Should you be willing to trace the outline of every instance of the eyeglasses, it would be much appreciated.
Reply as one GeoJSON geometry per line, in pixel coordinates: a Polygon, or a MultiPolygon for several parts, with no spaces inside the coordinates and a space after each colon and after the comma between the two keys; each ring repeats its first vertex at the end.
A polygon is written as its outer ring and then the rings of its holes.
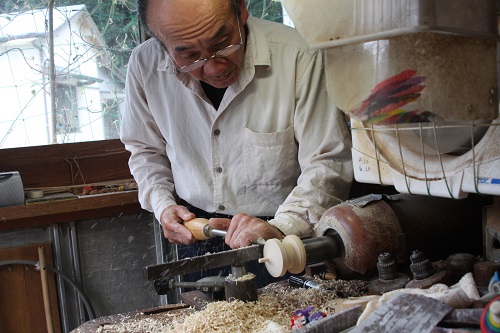
{"type": "Polygon", "coordinates": [[[239,50],[243,44],[243,43],[238,15],[236,17],[240,39],[240,43],[230,45],[214,53],[211,57],[197,60],[191,63],[181,67],[178,70],[179,72],[186,73],[194,70],[201,67],[208,61],[217,57],[222,58],[227,57],[239,50]]]}

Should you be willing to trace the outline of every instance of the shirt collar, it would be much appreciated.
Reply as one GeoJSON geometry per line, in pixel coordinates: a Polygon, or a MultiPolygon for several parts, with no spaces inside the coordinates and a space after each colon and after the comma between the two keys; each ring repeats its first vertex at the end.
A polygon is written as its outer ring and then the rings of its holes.
{"type": "Polygon", "coordinates": [[[247,55],[245,59],[248,65],[260,66],[258,65],[266,66],[269,70],[271,67],[271,58],[270,45],[266,36],[259,26],[259,19],[250,16],[247,21],[247,25],[249,31],[247,39],[246,51],[247,55]]]}
{"type": "MultiPolygon", "coordinates": [[[[166,51],[164,51],[164,55],[165,57],[160,63],[158,66],[157,70],[160,71],[164,71],[169,70],[173,72],[171,73],[175,73],[177,72],[176,67],[173,61],[172,60],[168,55],[166,51]]],[[[156,39],[157,43],[162,44],[157,40],[156,39]]]]}

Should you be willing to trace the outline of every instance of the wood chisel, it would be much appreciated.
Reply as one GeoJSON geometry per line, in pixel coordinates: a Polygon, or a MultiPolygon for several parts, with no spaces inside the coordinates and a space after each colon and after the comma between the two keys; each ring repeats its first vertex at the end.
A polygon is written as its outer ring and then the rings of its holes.
{"type": "Polygon", "coordinates": [[[212,228],[208,223],[208,219],[202,218],[197,218],[190,220],[183,223],[184,226],[189,229],[197,240],[207,240],[216,236],[225,237],[228,231],[222,230],[212,228]]]}

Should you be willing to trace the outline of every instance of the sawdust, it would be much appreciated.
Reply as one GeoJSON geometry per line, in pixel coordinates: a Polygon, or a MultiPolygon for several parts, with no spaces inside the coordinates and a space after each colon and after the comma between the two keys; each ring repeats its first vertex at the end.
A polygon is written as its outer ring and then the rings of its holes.
{"type": "Polygon", "coordinates": [[[221,301],[209,303],[203,311],[188,311],[185,315],[173,314],[169,316],[167,312],[161,316],[151,316],[147,318],[130,318],[119,323],[109,324],[103,324],[96,333],[187,333],[210,332],[233,333],[290,332],[290,318],[296,310],[312,306],[315,310],[331,314],[335,313],[335,306],[340,298],[355,297],[366,294],[367,288],[367,281],[345,281],[339,280],[325,281],[317,279],[317,282],[333,289],[333,292],[325,289],[313,289],[295,288],[283,283],[273,283],[260,290],[258,302],[249,302],[235,301],[231,302],[221,301]]]}
{"type": "Polygon", "coordinates": [[[255,275],[252,273],[248,273],[244,275],[239,277],[235,277],[231,274],[228,275],[226,279],[229,281],[246,281],[251,280],[255,278],[255,275]]]}

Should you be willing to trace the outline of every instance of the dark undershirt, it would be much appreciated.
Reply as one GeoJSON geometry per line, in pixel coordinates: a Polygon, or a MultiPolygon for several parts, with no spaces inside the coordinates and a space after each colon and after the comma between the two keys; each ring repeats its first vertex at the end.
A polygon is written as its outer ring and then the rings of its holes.
{"type": "Polygon", "coordinates": [[[205,93],[211,102],[215,109],[218,109],[219,107],[225,92],[227,88],[217,88],[210,85],[202,81],[200,81],[202,87],[205,93]]]}

